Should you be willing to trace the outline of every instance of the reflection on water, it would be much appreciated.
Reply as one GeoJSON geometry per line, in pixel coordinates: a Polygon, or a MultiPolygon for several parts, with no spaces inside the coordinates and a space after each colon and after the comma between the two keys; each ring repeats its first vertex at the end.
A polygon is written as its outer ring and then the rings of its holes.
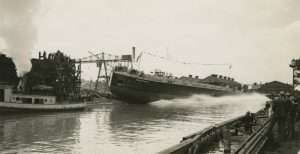
{"type": "Polygon", "coordinates": [[[0,153],[102,153],[154,153],[166,148],[179,142],[182,137],[202,129],[212,124],[243,114],[248,110],[255,111],[262,107],[267,98],[257,94],[252,95],[230,96],[226,96],[217,98],[206,96],[193,96],[187,99],[163,100],[144,105],[128,104],[116,101],[106,100],[104,104],[97,105],[91,111],[58,113],[36,114],[28,114],[22,113],[16,114],[0,114],[0,153]]]}
{"type": "Polygon", "coordinates": [[[0,130],[1,134],[0,141],[0,152],[5,151],[5,152],[34,153],[51,153],[56,151],[67,152],[73,149],[67,145],[73,145],[77,142],[73,136],[75,135],[80,128],[80,121],[77,114],[72,113],[66,114],[34,114],[26,114],[22,113],[16,116],[14,115],[1,115],[0,122],[0,130]],[[64,146],[61,145],[64,144],[64,146]]]}

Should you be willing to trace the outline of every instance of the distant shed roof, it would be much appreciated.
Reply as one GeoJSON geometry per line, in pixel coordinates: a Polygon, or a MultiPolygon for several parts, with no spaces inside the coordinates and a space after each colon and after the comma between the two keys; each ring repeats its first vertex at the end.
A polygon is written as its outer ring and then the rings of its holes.
{"type": "Polygon", "coordinates": [[[291,85],[277,81],[271,81],[273,82],[269,82],[262,85],[258,90],[259,92],[268,93],[277,93],[281,91],[289,92],[293,91],[293,89],[292,85],[291,85]]]}

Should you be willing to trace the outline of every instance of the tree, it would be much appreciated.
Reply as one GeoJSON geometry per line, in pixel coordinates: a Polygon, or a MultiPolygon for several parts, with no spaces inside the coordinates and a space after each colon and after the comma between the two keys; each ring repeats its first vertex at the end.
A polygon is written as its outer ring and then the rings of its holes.
{"type": "Polygon", "coordinates": [[[0,54],[0,82],[6,83],[9,84],[16,85],[18,83],[18,79],[17,74],[16,67],[12,59],[3,54],[0,54]]]}

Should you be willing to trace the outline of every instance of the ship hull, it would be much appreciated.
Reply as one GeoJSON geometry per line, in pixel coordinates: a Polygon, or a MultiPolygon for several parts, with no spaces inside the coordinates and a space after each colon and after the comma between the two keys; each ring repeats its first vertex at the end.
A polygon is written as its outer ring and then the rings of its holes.
{"type": "Polygon", "coordinates": [[[86,104],[86,103],[68,104],[53,104],[49,105],[43,104],[20,104],[16,103],[0,102],[0,111],[10,112],[17,111],[28,111],[32,112],[32,111],[36,112],[55,111],[66,111],[81,110],[85,109],[87,105],[86,104]]]}
{"type": "Polygon", "coordinates": [[[145,78],[131,75],[128,75],[125,73],[114,72],[111,77],[110,85],[110,89],[113,95],[120,99],[130,103],[135,103],[142,104],[151,102],[163,99],[167,99],[182,98],[188,97],[194,94],[200,94],[216,96],[224,95],[229,94],[233,94],[233,92],[231,91],[216,90],[216,89],[200,87],[196,87],[188,85],[176,84],[172,83],[149,80],[145,78]]]}

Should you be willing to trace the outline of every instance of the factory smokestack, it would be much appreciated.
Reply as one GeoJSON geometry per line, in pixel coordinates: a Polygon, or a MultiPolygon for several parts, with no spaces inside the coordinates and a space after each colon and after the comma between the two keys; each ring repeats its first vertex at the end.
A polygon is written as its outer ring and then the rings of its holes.
{"type": "Polygon", "coordinates": [[[31,67],[30,56],[31,58],[31,51],[32,51],[37,38],[37,30],[34,24],[34,18],[40,4],[38,0],[0,0],[0,37],[4,42],[6,50],[4,52],[13,58],[17,68],[18,75],[21,76],[26,72],[30,71],[31,67]]]}

